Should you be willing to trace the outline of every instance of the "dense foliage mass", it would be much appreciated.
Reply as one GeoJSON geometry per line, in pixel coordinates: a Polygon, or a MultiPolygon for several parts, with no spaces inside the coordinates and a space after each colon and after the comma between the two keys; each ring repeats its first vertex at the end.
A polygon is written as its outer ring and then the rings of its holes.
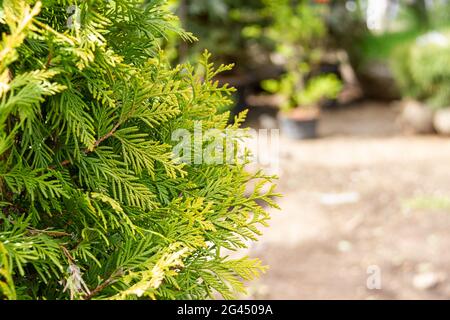
{"type": "Polygon", "coordinates": [[[237,128],[242,120],[242,115],[229,125],[229,113],[218,114],[217,110],[230,102],[231,88],[220,86],[212,79],[217,73],[230,67],[222,66],[214,70],[205,53],[198,67],[183,65],[171,69],[159,48],[162,40],[170,30],[189,40],[192,36],[178,29],[162,1],[102,0],[3,0],[0,10],[0,297],[6,299],[129,299],[143,298],[166,299],[200,299],[214,296],[216,291],[227,299],[244,289],[242,281],[254,278],[263,268],[259,260],[226,257],[224,250],[243,248],[259,234],[257,227],[266,223],[268,215],[262,206],[265,202],[274,207],[272,177],[247,173],[242,162],[219,164],[199,162],[182,164],[172,156],[172,134],[177,128],[192,131],[194,126],[200,124],[203,130],[237,128]],[[244,190],[251,180],[256,180],[252,191],[244,190]]]}
{"type": "Polygon", "coordinates": [[[447,32],[441,32],[433,31],[419,37],[415,40],[396,49],[392,59],[392,65],[396,81],[402,92],[403,96],[409,97],[426,102],[431,108],[445,108],[450,106],[450,91],[448,90],[450,83],[450,53],[449,49],[450,45],[450,34],[447,32]]]}

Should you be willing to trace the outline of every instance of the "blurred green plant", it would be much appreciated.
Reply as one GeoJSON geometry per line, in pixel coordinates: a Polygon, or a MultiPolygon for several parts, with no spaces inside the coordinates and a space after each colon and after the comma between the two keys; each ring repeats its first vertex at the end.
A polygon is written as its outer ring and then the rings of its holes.
{"type": "Polygon", "coordinates": [[[176,44],[179,53],[178,60],[182,61],[186,60],[195,61],[202,53],[206,49],[214,54],[215,61],[226,64],[239,62],[236,70],[243,72],[258,64],[258,59],[254,56],[259,54],[263,55],[267,51],[260,48],[259,44],[254,38],[244,37],[241,32],[248,26],[253,25],[264,25],[267,18],[260,15],[259,13],[263,6],[262,0],[171,0],[174,9],[180,17],[184,28],[196,34],[201,41],[188,45],[180,41],[176,44]]]}
{"type": "Polygon", "coordinates": [[[301,73],[290,72],[282,76],[280,80],[271,79],[263,81],[262,84],[263,89],[271,93],[278,94],[283,97],[283,102],[279,109],[284,111],[288,111],[298,107],[313,108],[317,108],[320,102],[325,99],[335,99],[341,90],[342,88],[342,82],[333,74],[317,76],[308,81],[304,88],[298,88],[298,84],[302,82],[301,78],[301,73]]]}
{"type": "Polygon", "coordinates": [[[311,5],[309,1],[299,0],[295,1],[285,0],[262,0],[265,6],[262,12],[262,16],[272,16],[271,23],[260,32],[260,38],[264,38],[272,42],[276,51],[284,61],[288,70],[298,70],[299,63],[303,63],[311,64],[319,62],[322,55],[322,50],[327,34],[327,30],[322,13],[325,6],[311,5]]]}
{"type": "Polygon", "coordinates": [[[408,209],[419,209],[440,210],[446,210],[450,209],[450,197],[440,196],[421,196],[415,198],[409,199],[404,202],[404,207],[408,209]]]}
{"type": "Polygon", "coordinates": [[[378,60],[383,60],[385,61],[390,59],[398,48],[415,40],[419,36],[424,32],[420,29],[413,29],[409,30],[396,32],[385,33],[380,35],[371,34],[367,34],[364,38],[360,43],[358,47],[362,56],[362,63],[366,63],[367,61],[378,60]]]}
{"type": "Polygon", "coordinates": [[[313,5],[306,1],[298,1],[294,2],[287,0],[264,0],[266,13],[273,12],[277,13],[273,18],[273,22],[260,33],[274,43],[279,60],[283,62],[286,72],[279,80],[272,79],[263,81],[262,86],[266,91],[281,95],[284,101],[280,107],[284,111],[288,111],[297,107],[317,107],[319,102],[324,99],[335,99],[342,87],[340,80],[332,74],[308,77],[320,63],[323,56],[323,50],[327,34],[327,30],[324,20],[324,10],[328,7],[317,4],[313,5]]]}
{"type": "Polygon", "coordinates": [[[450,33],[433,31],[419,37],[417,39],[397,48],[392,58],[392,67],[395,78],[402,92],[403,96],[409,97],[426,103],[433,108],[442,108],[450,106],[450,74],[450,33]]]}
{"type": "Polygon", "coordinates": [[[450,3],[443,1],[435,1],[430,5],[426,5],[424,0],[408,1],[410,0],[400,0],[392,7],[387,11],[386,16],[385,30],[376,32],[368,28],[367,17],[367,0],[356,0],[352,1],[353,5],[350,11],[348,4],[351,1],[344,0],[334,0],[332,12],[328,21],[330,27],[338,45],[347,50],[354,65],[357,69],[374,60],[381,61],[388,61],[395,52],[398,47],[410,42],[422,34],[434,29],[448,26],[450,21],[450,3]]]}

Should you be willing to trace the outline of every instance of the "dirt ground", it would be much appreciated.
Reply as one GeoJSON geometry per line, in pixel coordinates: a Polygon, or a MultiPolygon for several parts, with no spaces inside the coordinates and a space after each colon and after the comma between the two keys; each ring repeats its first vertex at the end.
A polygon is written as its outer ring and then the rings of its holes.
{"type": "Polygon", "coordinates": [[[368,102],[324,113],[320,127],[321,138],[309,141],[294,141],[281,137],[281,166],[279,190],[285,196],[278,201],[282,211],[273,211],[273,220],[259,243],[252,246],[250,254],[263,260],[270,268],[268,272],[250,286],[250,297],[258,299],[435,299],[450,298],[450,138],[434,136],[406,136],[401,133],[396,123],[398,109],[378,103],[368,102]],[[368,289],[367,282],[375,269],[381,287],[368,289]]]}

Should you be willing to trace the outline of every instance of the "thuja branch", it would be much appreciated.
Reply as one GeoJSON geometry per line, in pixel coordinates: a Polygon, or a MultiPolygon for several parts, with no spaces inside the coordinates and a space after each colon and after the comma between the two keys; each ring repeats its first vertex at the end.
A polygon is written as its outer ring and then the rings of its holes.
{"type": "Polygon", "coordinates": [[[62,237],[71,236],[71,234],[67,233],[68,232],[58,231],[44,230],[40,230],[33,228],[28,228],[29,232],[31,235],[44,234],[54,237],[62,237]]]}
{"type": "MultiPolygon", "coordinates": [[[[122,123],[122,121],[119,121],[108,133],[96,140],[92,149],[87,148],[84,150],[84,154],[86,155],[95,151],[96,148],[103,142],[112,136],[113,136],[122,123]]],[[[59,164],[64,167],[71,164],[71,160],[67,159],[63,161],[59,164]]],[[[55,166],[51,166],[50,169],[55,169],[55,166]]]]}
{"type": "Polygon", "coordinates": [[[85,153],[93,152],[102,142],[109,138],[115,133],[122,123],[120,120],[107,134],[95,141],[93,150],[85,150],[85,153]],[[87,152],[88,151],[90,152],[87,152]]]}
{"type": "MultiPolygon", "coordinates": [[[[224,298],[232,298],[234,293],[242,290],[241,275],[249,280],[265,270],[257,260],[224,258],[217,254],[222,247],[239,248],[249,238],[255,238],[268,215],[261,203],[274,207],[272,190],[260,197],[260,186],[253,192],[241,187],[249,177],[244,165],[221,165],[205,163],[201,166],[188,165],[183,176],[167,174],[177,169],[167,151],[172,142],[170,132],[186,129],[196,119],[205,120],[205,128],[224,127],[224,114],[217,110],[231,105],[229,89],[218,90],[219,84],[204,81],[216,75],[206,52],[197,67],[183,66],[173,68],[158,47],[169,29],[184,35],[163,3],[152,1],[117,0],[117,6],[88,6],[92,13],[84,17],[85,26],[96,29],[94,36],[89,32],[61,33],[55,30],[66,30],[66,21],[47,14],[61,9],[60,1],[43,1],[44,13],[32,19],[34,13],[27,0],[0,0],[8,19],[1,19],[6,31],[0,35],[0,47],[6,47],[7,59],[0,58],[0,82],[10,89],[0,92],[0,99],[9,112],[0,117],[0,260],[1,269],[0,297],[10,299],[196,299],[208,296],[219,288],[224,298]],[[122,47],[122,33],[133,34],[122,47]],[[199,285],[192,286],[192,274],[198,275],[199,285]],[[32,283],[34,290],[22,290],[32,283]],[[153,288],[142,292],[135,288],[153,288]],[[216,281],[209,281],[212,273],[216,281]]],[[[259,173],[258,179],[272,180],[259,173]]]]}
{"type": "Polygon", "coordinates": [[[117,270],[107,279],[102,283],[100,284],[95,288],[88,294],[84,297],[84,300],[89,300],[99,293],[104,289],[116,281],[116,278],[121,276],[123,275],[123,271],[121,270],[117,270]]]}

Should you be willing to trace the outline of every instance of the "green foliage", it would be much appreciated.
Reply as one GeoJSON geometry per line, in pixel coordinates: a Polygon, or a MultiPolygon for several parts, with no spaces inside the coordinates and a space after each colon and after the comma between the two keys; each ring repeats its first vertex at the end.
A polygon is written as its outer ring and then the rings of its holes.
{"type": "Polygon", "coordinates": [[[448,89],[450,85],[450,37],[448,33],[434,32],[430,32],[405,45],[398,48],[393,58],[392,63],[394,74],[397,82],[402,91],[404,96],[408,96],[425,102],[434,108],[441,108],[450,106],[450,93],[448,89]]]}
{"type": "Polygon", "coordinates": [[[265,224],[270,217],[261,204],[275,207],[273,177],[261,173],[251,174],[244,171],[245,163],[183,165],[173,157],[171,133],[178,129],[193,130],[194,124],[201,121],[204,130],[237,128],[243,117],[228,125],[229,114],[216,111],[231,103],[230,96],[234,90],[211,80],[216,73],[231,68],[224,65],[215,70],[209,61],[209,54],[204,54],[197,68],[187,64],[170,68],[159,46],[170,30],[187,40],[194,37],[178,28],[175,19],[161,0],[142,1],[132,0],[99,1],[43,0],[3,0],[0,9],[0,243],[0,299],[200,299],[211,297],[217,292],[228,299],[244,289],[241,281],[253,279],[265,269],[258,260],[229,258],[223,251],[244,248],[260,234],[258,227],[265,224]],[[250,194],[246,193],[246,185],[253,180],[260,181],[250,194]],[[68,12],[67,8],[78,3],[79,7],[68,12]],[[261,186],[268,183],[268,191],[261,186]]]}
{"type": "Polygon", "coordinates": [[[180,15],[184,27],[198,36],[202,40],[197,43],[193,43],[188,46],[183,43],[179,43],[178,51],[181,55],[181,59],[195,60],[200,56],[205,48],[214,54],[214,61],[226,64],[239,61],[237,68],[244,72],[249,69],[257,67],[256,51],[261,55],[264,51],[263,44],[250,38],[243,36],[243,30],[252,25],[259,25],[264,24],[267,19],[259,14],[259,10],[263,8],[262,0],[174,0],[176,11],[180,15]]]}
{"type": "Polygon", "coordinates": [[[359,48],[362,52],[364,61],[363,62],[382,60],[383,61],[389,60],[398,48],[405,45],[409,43],[424,32],[419,29],[414,29],[398,32],[386,33],[379,35],[371,34],[367,34],[361,42],[359,48]]]}
{"type": "Polygon", "coordinates": [[[367,1],[361,0],[355,0],[353,10],[347,10],[347,0],[334,0],[335,4],[329,22],[330,27],[337,45],[346,50],[350,57],[351,62],[357,73],[361,72],[365,72],[367,66],[374,62],[388,62],[397,48],[409,42],[427,30],[443,22],[438,16],[437,12],[448,12],[448,9],[443,8],[443,2],[439,1],[429,2],[430,6],[425,4],[426,0],[417,0],[413,1],[401,0],[396,3],[391,2],[392,7],[385,12],[385,16],[383,30],[371,30],[368,25],[367,5],[367,1]]]}
{"type": "Polygon", "coordinates": [[[424,195],[413,198],[405,200],[403,206],[404,204],[405,209],[412,210],[450,210],[450,198],[445,196],[436,196],[424,195]]]}
{"type": "Polygon", "coordinates": [[[287,69],[297,69],[299,62],[310,63],[316,62],[320,59],[322,46],[327,34],[322,11],[323,7],[315,5],[311,5],[308,1],[299,0],[295,1],[283,0],[278,0],[272,1],[268,0],[264,0],[265,7],[263,13],[267,15],[271,15],[275,12],[269,25],[263,29],[262,36],[267,38],[275,44],[276,52],[283,56],[286,61],[287,69]]]}
{"type": "Polygon", "coordinates": [[[450,3],[447,1],[437,1],[433,3],[433,4],[427,11],[429,19],[430,27],[434,28],[435,29],[444,28],[448,28],[450,23],[450,3]]]}
{"type": "Polygon", "coordinates": [[[308,82],[306,87],[304,91],[300,92],[296,98],[300,105],[312,105],[317,104],[317,102],[323,99],[335,99],[341,90],[342,88],[342,84],[338,78],[333,74],[324,75],[315,77],[308,82]]]}
{"type": "Polygon", "coordinates": [[[308,81],[304,88],[299,88],[298,85],[302,80],[298,77],[302,74],[293,73],[289,73],[282,76],[280,80],[271,79],[263,81],[262,84],[263,89],[269,92],[279,94],[285,98],[283,105],[280,106],[282,110],[288,111],[299,106],[306,107],[317,107],[320,102],[325,99],[335,99],[342,89],[342,82],[333,74],[317,76],[308,81]]]}
{"type": "Polygon", "coordinates": [[[335,98],[341,90],[342,85],[335,75],[325,75],[317,76],[307,79],[308,75],[321,60],[324,43],[327,34],[321,7],[313,6],[305,1],[298,1],[280,0],[272,1],[266,0],[266,12],[277,12],[271,24],[263,30],[262,35],[270,39],[276,44],[276,52],[283,58],[285,67],[287,72],[279,80],[271,79],[263,81],[262,86],[266,91],[279,94],[284,98],[284,102],[280,107],[286,111],[298,107],[316,107],[321,100],[335,98]]]}

